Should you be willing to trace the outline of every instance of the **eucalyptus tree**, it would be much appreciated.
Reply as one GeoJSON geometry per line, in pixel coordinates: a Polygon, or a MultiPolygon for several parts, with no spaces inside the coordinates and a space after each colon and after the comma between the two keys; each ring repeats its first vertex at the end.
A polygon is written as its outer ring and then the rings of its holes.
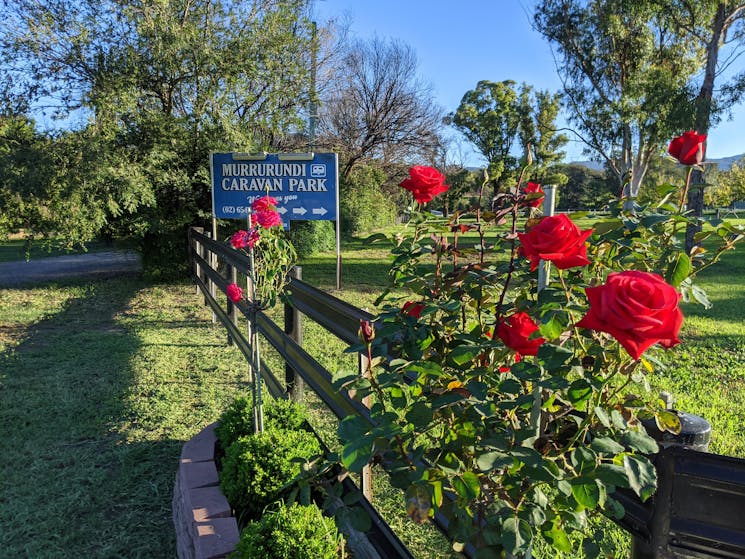
{"type": "MultiPolygon", "coordinates": [[[[119,179],[132,182],[128,189],[150,189],[151,197],[141,196],[137,211],[146,221],[147,238],[156,245],[170,233],[175,240],[189,223],[209,214],[208,156],[211,150],[257,151],[274,147],[286,133],[302,129],[301,115],[308,101],[311,29],[307,0],[59,0],[5,0],[0,9],[0,97],[9,103],[25,98],[33,109],[48,108],[62,116],[78,113],[89,153],[109,153],[116,161],[114,176],[119,165],[131,170],[119,179]]],[[[92,177],[79,177],[78,184],[93,182],[105,190],[109,165],[102,163],[92,177]]],[[[71,174],[85,171],[71,167],[71,174]]],[[[107,220],[118,219],[109,211],[107,220]]]]}
{"type": "Polygon", "coordinates": [[[476,147],[486,160],[489,178],[496,194],[502,181],[508,180],[516,167],[518,160],[513,153],[513,147],[518,137],[521,113],[520,95],[513,80],[497,82],[481,80],[475,88],[465,93],[456,111],[448,116],[448,121],[458,130],[476,147]]]}
{"type": "Polygon", "coordinates": [[[529,87],[525,87],[522,92],[520,101],[521,105],[520,116],[519,137],[523,153],[530,151],[532,163],[529,169],[530,178],[535,181],[546,184],[550,183],[565,182],[567,176],[557,173],[557,166],[563,160],[565,153],[562,149],[568,141],[567,136],[556,129],[556,120],[561,109],[560,94],[543,91],[534,91],[529,87]]]}
{"type": "MultiPolygon", "coordinates": [[[[699,86],[695,98],[695,110],[691,127],[701,134],[708,134],[709,128],[734,104],[740,101],[745,90],[745,71],[738,72],[726,83],[717,88],[716,83],[722,75],[743,52],[745,45],[745,2],[737,0],[706,0],[695,2],[672,0],[659,3],[678,30],[688,41],[703,53],[699,65],[703,70],[701,79],[695,85],[699,86]]],[[[697,217],[703,214],[704,193],[702,188],[690,188],[688,196],[688,206],[697,217]]],[[[686,234],[686,247],[689,252],[694,245],[694,235],[701,229],[700,224],[688,226],[686,234]]],[[[692,185],[701,185],[705,183],[702,170],[695,168],[691,179],[692,185]]]]}
{"type": "Polygon", "coordinates": [[[515,181],[517,168],[527,160],[515,156],[518,146],[523,154],[532,151],[535,179],[546,176],[547,169],[564,156],[560,149],[567,141],[566,137],[556,131],[555,121],[559,110],[559,101],[557,96],[544,91],[534,92],[532,87],[523,83],[518,90],[514,81],[508,80],[497,82],[483,80],[477,83],[476,88],[465,93],[456,111],[448,116],[448,121],[457,129],[479,150],[486,160],[489,179],[496,193],[500,186],[515,181]]]}
{"type": "Polygon", "coordinates": [[[631,200],[637,197],[651,158],[661,152],[662,146],[690,120],[692,91],[691,78],[699,68],[700,50],[680,34],[658,2],[650,0],[541,0],[535,5],[534,25],[550,42],[555,50],[558,70],[568,108],[570,121],[589,151],[602,157],[617,179],[626,197],[631,200]]]}

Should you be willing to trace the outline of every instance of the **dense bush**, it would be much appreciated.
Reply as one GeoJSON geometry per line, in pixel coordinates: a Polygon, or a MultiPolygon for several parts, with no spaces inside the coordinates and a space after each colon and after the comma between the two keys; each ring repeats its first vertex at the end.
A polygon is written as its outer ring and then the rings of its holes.
{"type": "Polygon", "coordinates": [[[381,169],[369,165],[356,167],[347,181],[341,184],[340,193],[340,202],[341,224],[342,233],[350,236],[368,232],[374,229],[394,224],[397,213],[395,201],[391,197],[384,194],[382,187],[388,178],[381,169]]]}
{"type": "Polygon", "coordinates": [[[313,434],[305,431],[297,431],[281,429],[269,429],[262,433],[240,437],[225,450],[220,477],[220,484],[224,494],[235,510],[239,518],[258,518],[265,507],[280,498],[283,487],[291,481],[299,472],[299,465],[297,459],[308,459],[321,453],[320,444],[313,434]]]}
{"type": "Polygon", "coordinates": [[[277,511],[267,511],[258,522],[250,522],[242,532],[240,541],[232,557],[242,559],[336,559],[339,537],[333,519],[324,517],[317,505],[301,506],[294,503],[291,507],[281,506],[277,511]]]}
{"type": "MultiPolygon", "coordinates": [[[[240,437],[254,434],[254,420],[251,398],[239,397],[223,412],[215,429],[216,435],[222,449],[226,449],[240,437]]],[[[300,404],[284,399],[267,400],[264,410],[265,426],[270,429],[299,430],[304,429],[307,417],[306,409],[300,404]]]]}
{"type": "Polygon", "coordinates": [[[329,221],[293,221],[290,228],[289,237],[300,259],[321,252],[334,250],[336,246],[336,235],[333,222],[329,221]]]}

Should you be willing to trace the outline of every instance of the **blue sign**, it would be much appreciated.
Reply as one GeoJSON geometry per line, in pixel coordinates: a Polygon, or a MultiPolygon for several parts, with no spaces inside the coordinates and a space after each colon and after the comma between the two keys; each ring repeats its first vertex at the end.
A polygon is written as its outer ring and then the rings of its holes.
{"type": "Polygon", "coordinates": [[[255,199],[268,195],[277,199],[277,208],[285,223],[294,220],[336,220],[338,213],[338,168],[337,155],[332,153],[300,154],[270,154],[252,155],[236,153],[212,153],[211,158],[213,217],[232,219],[246,219],[249,207],[255,199]]]}

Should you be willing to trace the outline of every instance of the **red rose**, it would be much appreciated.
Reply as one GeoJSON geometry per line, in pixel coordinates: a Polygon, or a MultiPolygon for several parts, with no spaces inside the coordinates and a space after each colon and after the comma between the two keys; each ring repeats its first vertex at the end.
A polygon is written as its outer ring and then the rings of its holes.
{"type": "Polygon", "coordinates": [[[241,249],[247,247],[254,247],[259,238],[259,232],[255,229],[251,229],[250,231],[240,230],[234,233],[230,240],[232,246],[236,249],[241,249]]]}
{"type": "Polygon", "coordinates": [[[276,211],[277,201],[276,199],[272,197],[267,195],[256,199],[251,205],[252,209],[256,212],[260,212],[269,210],[276,211]]]}
{"type": "Polygon", "coordinates": [[[501,320],[497,329],[497,334],[506,346],[515,351],[521,355],[536,355],[539,346],[544,343],[545,339],[541,337],[533,338],[529,339],[532,334],[538,331],[538,325],[524,312],[519,312],[507,318],[501,320]]]}
{"type": "Polygon", "coordinates": [[[271,227],[278,227],[282,225],[282,216],[273,210],[263,210],[257,212],[251,216],[251,224],[254,225],[258,224],[265,229],[269,229],[271,227]]]}
{"type": "Polygon", "coordinates": [[[638,359],[647,348],[658,342],[664,347],[669,348],[679,343],[678,334],[684,317],[678,306],[680,294],[659,275],[640,271],[625,271],[610,274],[605,284],[600,286],[587,288],[586,292],[590,305],[589,313],[576,324],[578,326],[608,333],[614,337],[634,359],[638,359]]]}
{"type": "Polygon", "coordinates": [[[668,149],[668,153],[677,159],[681,164],[690,166],[700,164],[704,158],[704,146],[707,136],[693,131],[688,131],[679,136],[674,138],[670,143],[668,149]]]}
{"type": "Polygon", "coordinates": [[[536,269],[541,259],[553,262],[560,269],[565,269],[577,266],[583,266],[590,263],[586,256],[586,248],[585,241],[593,233],[592,229],[581,231],[564,213],[559,215],[543,217],[538,224],[533,227],[526,233],[518,233],[519,238],[522,245],[521,250],[522,254],[531,260],[531,272],[536,269]]]}
{"type": "Polygon", "coordinates": [[[533,182],[528,182],[526,186],[522,190],[523,194],[527,195],[530,194],[541,194],[541,196],[530,200],[525,201],[523,205],[526,207],[539,207],[543,202],[545,195],[544,191],[542,190],[541,185],[533,182]]]}
{"type": "Polygon", "coordinates": [[[227,297],[234,303],[236,303],[242,299],[243,291],[236,283],[232,283],[227,286],[226,291],[227,297]]]}
{"type": "Polygon", "coordinates": [[[401,182],[400,186],[412,193],[416,201],[421,204],[429,202],[436,196],[448,190],[449,186],[444,184],[445,176],[434,168],[426,166],[414,166],[409,169],[410,177],[401,182]]]}
{"type": "Polygon", "coordinates": [[[411,301],[407,301],[402,307],[401,312],[405,315],[417,318],[419,318],[425,306],[423,303],[415,303],[411,301]]]}

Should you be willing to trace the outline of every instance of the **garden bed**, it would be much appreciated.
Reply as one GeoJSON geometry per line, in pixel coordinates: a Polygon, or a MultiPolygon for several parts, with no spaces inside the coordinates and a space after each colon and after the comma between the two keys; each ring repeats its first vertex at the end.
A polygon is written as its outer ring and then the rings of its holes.
{"type": "Polygon", "coordinates": [[[215,424],[211,424],[184,444],[180,458],[174,489],[172,508],[177,541],[177,554],[180,559],[215,559],[225,557],[234,550],[239,540],[239,532],[236,520],[231,514],[231,508],[220,489],[215,459],[215,451],[216,439],[214,431],[215,424]]]}

